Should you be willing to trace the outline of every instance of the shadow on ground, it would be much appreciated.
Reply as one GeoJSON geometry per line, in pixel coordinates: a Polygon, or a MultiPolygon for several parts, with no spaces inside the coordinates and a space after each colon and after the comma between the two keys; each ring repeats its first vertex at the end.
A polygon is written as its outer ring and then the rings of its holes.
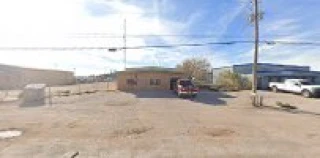
{"type": "Polygon", "coordinates": [[[38,107],[39,107],[47,105],[45,104],[45,100],[42,100],[38,101],[21,101],[20,105],[19,106],[23,108],[38,107]]]}
{"type": "Polygon", "coordinates": [[[303,114],[315,116],[320,116],[320,113],[308,111],[296,109],[291,109],[278,107],[268,106],[265,105],[265,106],[260,107],[263,109],[275,110],[276,111],[287,112],[293,114],[303,114]]]}
{"type": "Polygon", "coordinates": [[[214,105],[226,105],[226,101],[222,99],[229,98],[235,98],[237,97],[224,93],[226,92],[217,92],[205,91],[201,91],[196,98],[195,97],[192,101],[201,103],[205,104],[214,105]]]}
{"type": "Polygon", "coordinates": [[[149,90],[147,91],[127,91],[127,93],[131,93],[135,95],[138,98],[153,98],[168,99],[172,98],[188,100],[192,102],[202,103],[205,104],[213,106],[217,106],[226,105],[226,101],[222,99],[224,98],[236,98],[223,92],[218,92],[204,91],[200,91],[196,98],[190,98],[186,97],[182,98],[177,97],[177,95],[172,91],[167,90],[159,91],[153,90],[149,90]]]}

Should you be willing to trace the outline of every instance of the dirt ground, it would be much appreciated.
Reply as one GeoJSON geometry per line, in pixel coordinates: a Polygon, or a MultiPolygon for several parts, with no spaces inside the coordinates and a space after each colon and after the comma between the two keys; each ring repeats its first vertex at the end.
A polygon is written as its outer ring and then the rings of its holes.
{"type": "Polygon", "coordinates": [[[170,91],[110,92],[103,91],[89,94],[54,97],[51,105],[31,107],[20,107],[20,101],[0,102],[0,130],[11,129],[23,130],[22,136],[9,139],[0,139],[0,157],[70,157],[77,152],[79,158],[88,157],[188,157],[192,158],[201,157],[318,157],[320,153],[320,99],[307,99],[297,95],[266,92],[260,92],[264,96],[265,108],[253,108],[249,101],[250,91],[236,92],[216,92],[202,91],[195,100],[178,98],[170,91]],[[279,108],[275,104],[277,100],[299,108],[295,112],[279,108]]]}

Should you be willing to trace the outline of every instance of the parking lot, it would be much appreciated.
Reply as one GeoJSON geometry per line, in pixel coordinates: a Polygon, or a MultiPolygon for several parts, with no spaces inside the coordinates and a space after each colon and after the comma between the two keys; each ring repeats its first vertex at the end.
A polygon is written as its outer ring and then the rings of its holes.
{"type": "Polygon", "coordinates": [[[187,99],[177,98],[175,94],[170,91],[141,91],[135,92],[101,91],[95,93],[58,97],[54,97],[51,105],[32,107],[19,107],[20,101],[10,101],[0,103],[0,130],[11,129],[22,130],[22,136],[8,139],[0,139],[0,157],[68,157],[76,153],[80,157],[214,157],[317,157],[320,153],[320,99],[306,98],[296,95],[282,93],[260,92],[264,97],[265,108],[255,108],[250,105],[250,91],[234,92],[219,92],[201,91],[196,99],[187,99]],[[295,111],[289,111],[276,106],[277,100],[299,108],[295,111]]]}

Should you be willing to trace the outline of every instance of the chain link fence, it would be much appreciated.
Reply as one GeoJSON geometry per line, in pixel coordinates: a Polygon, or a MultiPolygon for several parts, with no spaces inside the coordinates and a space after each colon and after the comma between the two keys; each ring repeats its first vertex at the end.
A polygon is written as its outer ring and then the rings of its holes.
{"type": "MultiPolygon", "coordinates": [[[[54,98],[57,97],[78,96],[80,96],[94,93],[101,92],[116,91],[117,89],[117,83],[114,81],[108,81],[106,82],[100,82],[82,83],[70,85],[58,86],[48,86],[45,88],[45,92],[46,104],[50,105],[54,102],[54,98]]],[[[23,96],[23,89],[18,89],[20,90],[0,90],[0,103],[3,103],[17,101],[21,100],[23,96]]]]}

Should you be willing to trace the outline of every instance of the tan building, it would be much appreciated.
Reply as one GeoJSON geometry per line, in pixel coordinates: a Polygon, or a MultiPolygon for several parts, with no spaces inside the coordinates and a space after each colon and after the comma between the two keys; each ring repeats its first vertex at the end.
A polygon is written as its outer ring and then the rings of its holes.
{"type": "Polygon", "coordinates": [[[58,85],[63,85],[74,84],[75,82],[75,78],[73,72],[69,71],[52,70],[44,69],[25,68],[14,66],[4,65],[0,64],[0,90],[3,89],[20,89],[27,85],[27,84],[36,83],[43,83],[51,86],[58,85]]]}
{"type": "Polygon", "coordinates": [[[180,72],[175,69],[171,68],[170,68],[148,67],[143,67],[145,68],[127,68],[126,71],[122,71],[118,72],[117,77],[118,90],[169,90],[170,88],[171,83],[171,79],[177,78],[181,78],[185,77],[184,73],[180,72]]]}

